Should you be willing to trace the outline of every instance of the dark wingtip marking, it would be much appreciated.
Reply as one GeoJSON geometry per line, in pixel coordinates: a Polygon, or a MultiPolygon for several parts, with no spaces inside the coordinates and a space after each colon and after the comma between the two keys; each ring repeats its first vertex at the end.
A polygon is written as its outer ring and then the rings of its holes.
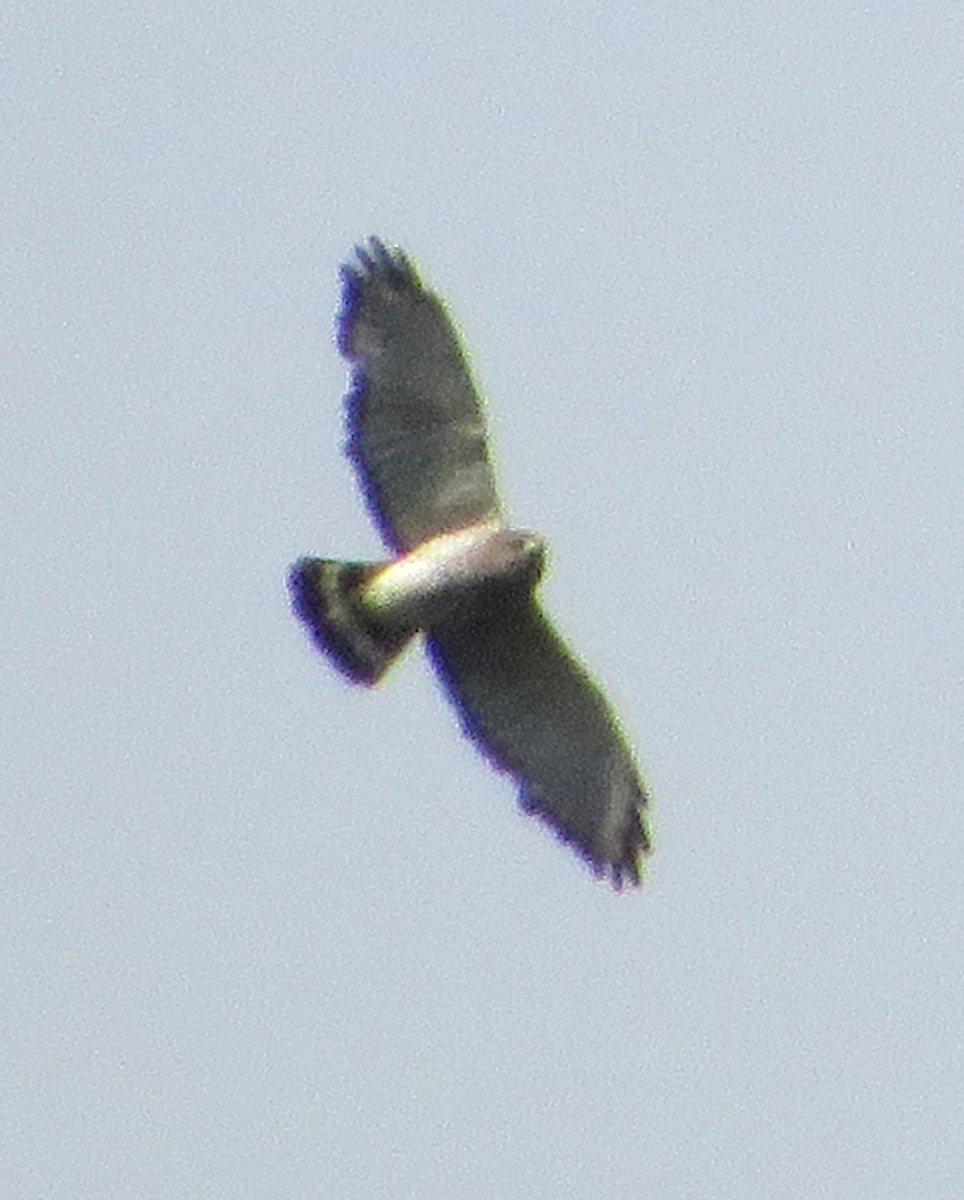
{"type": "Polygon", "coordinates": [[[402,249],[388,244],[377,237],[372,236],[354,248],[354,258],[341,265],[340,274],[343,288],[342,305],[337,327],[337,340],[340,353],[347,358],[352,359],[351,328],[371,289],[380,286],[396,291],[423,291],[421,280],[413,262],[402,249]]]}
{"type": "Polygon", "coordinates": [[[619,857],[612,859],[599,855],[576,832],[561,822],[557,814],[544,807],[531,795],[520,794],[520,806],[523,812],[538,817],[558,840],[572,849],[586,864],[596,878],[607,880],[616,891],[639,887],[643,882],[643,860],[651,852],[651,841],[642,809],[646,802],[645,793],[641,792],[639,806],[632,811],[622,832],[619,857]]]}

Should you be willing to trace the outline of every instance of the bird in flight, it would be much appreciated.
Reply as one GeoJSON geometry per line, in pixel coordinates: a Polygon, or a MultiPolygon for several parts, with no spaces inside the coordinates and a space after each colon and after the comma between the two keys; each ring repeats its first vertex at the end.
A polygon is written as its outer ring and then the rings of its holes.
{"type": "Polygon", "coordinates": [[[378,563],[303,558],[290,569],[289,583],[294,610],[329,661],[353,684],[375,685],[413,637],[422,634],[430,661],[468,736],[489,761],[516,781],[522,809],[539,817],[617,889],[640,884],[642,859],[651,846],[645,815],[648,796],[624,736],[606,697],[552,626],[535,594],[546,565],[546,547],[539,535],[510,528],[503,517],[490,458],[483,409],[453,325],[440,298],[425,288],[407,254],[372,237],[342,269],[343,303],[338,326],[338,347],[353,369],[346,403],[349,454],[375,524],[392,556],[378,563]]]}

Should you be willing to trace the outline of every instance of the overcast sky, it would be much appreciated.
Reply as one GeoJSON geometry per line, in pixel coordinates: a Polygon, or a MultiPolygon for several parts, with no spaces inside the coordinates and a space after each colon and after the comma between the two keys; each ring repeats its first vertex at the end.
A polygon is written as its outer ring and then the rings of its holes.
{"type": "Polygon", "coordinates": [[[957,2],[782,3],[353,4],[19,4],[1,18],[0,265],[0,630],[0,1006],[0,1195],[26,1200],[419,1200],[598,1197],[959,1200],[964,1172],[964,637],[964,185],[964,10],[957,2]],[[376,691],[348,688],[313,651],[289,610],[284,573],[300,554],[372,556],[379,548],[342,450],[345,370],[332,342],[339,262],[372,232],[404,246],[452,306],[489,402],[498,471],[512,519],[551,541],[546,603],[615,700],[653,788],[656,848],[643,890],[615,896],[515,803],[512,789],[463,740],[417,648],[376,691]]]}

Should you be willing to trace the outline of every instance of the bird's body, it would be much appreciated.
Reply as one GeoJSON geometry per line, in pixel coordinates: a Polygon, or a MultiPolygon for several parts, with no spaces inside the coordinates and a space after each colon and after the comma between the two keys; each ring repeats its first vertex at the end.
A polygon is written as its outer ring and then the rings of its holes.
{"type": "Polygon", "coordinates": [[[490,593],[509,586],[518,578],[530,591],[541,571],[544,557],[544,545],[533,535],[507,530],[494,522],[485,522],[459,532],[436,535],[380,569],[363,587],[362,602],[373,615],[382,615],[410,628],[425,630],[445,624],[464,622],[478,609],[484,610],[490,593]]]}
{"type": "Polygon", "coordinates": [[[509,529],[502,516],[489,455],[482,409],[453,327],[439,299],[424,289],[407,256],[373,239],[343,271],[345,290],[338,345],[355,369],[347,402],[349,451],[375,521],[394,557],[386,563],[354,563],[304,558],[292,568],[290,582],[295,610],[321,649],[350,682],[375,684],[414,635],[424,633],[430,659],[468,734],[488,759],[517,779],[522,807],[539,815],[617,887],[640,882],[640,859],[650,846],[643,812],[648,799],[624,738],[604,696],[550,625],[534,595],[545,566],[545,546],[535,534],[509,529]]]}

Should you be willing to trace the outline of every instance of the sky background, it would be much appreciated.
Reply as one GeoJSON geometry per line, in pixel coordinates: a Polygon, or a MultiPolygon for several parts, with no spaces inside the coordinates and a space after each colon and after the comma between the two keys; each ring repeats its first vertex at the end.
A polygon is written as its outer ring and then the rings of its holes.
{"type": "Polygon", "coordinates": [[[964,275],[964,10],[959,3],[594,3],[355,3],[12,4],[0,19],[0,557],[0,989],[0,1194],[22,1200],[556,1199],[601,1196],[959,1200],[964,1172],[964,637],[964,275]],[[490,405],[495,455],[511,518],[550,539],[547,605],[615,699],[654,790],[655,851],[644,890],[615,896],[533,820],[463,738],[416,649],[376,692],[346,687],[314,652],[288,609],[285,570],[300,554],[375,555],[379,548],[342,451],[345,371],[332,342],[339,262],[372,232],[405,246],[454,309],[490,405]]]}

